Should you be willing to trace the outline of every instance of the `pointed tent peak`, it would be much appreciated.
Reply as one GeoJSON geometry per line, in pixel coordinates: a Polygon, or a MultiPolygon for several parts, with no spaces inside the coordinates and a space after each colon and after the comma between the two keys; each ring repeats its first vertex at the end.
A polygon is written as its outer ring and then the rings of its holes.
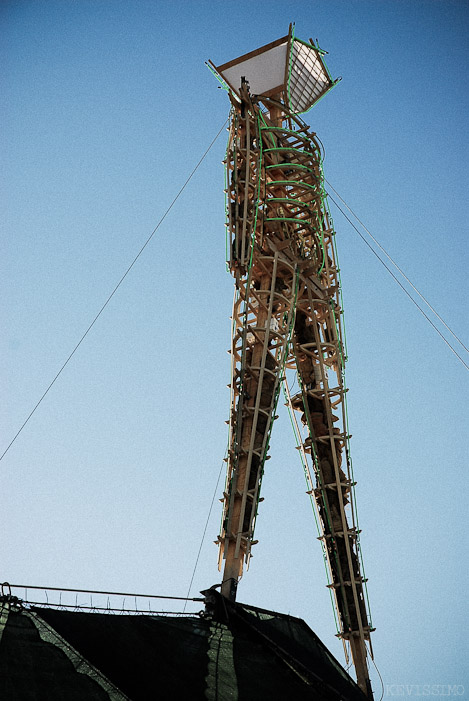
{"type": "Polygon", "coordinates": [[[295,37],[292,25],[290,25],[289,34],[246,54],[218,66],[210,62],[211,65],[233,93],[239,97],[240,92],[241,78],[245,78],[249,84],[251,94],[260,97],[282,99],[288,112],[299,114],[307,111],[327,92],[339,81],[332,79],[323,58],[324,53],[312,40],[305,42],[295,37]]]}

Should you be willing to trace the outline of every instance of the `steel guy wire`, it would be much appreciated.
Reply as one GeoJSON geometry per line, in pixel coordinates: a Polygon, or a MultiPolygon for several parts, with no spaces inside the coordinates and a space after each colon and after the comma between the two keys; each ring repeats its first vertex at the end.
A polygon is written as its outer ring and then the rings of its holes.
{"type": "Polygon", "coordinates": [[[328,193],[329,197],[332,201],[358,234],[363,241],[382,264],[408,297],[443,340],[464,366],[469,370],[469,366],[462,358],[445,337],[433,322],[400,281],[385,262],[374,249],[332,196],[328,193]]]}
{"type": "Polygon", "coordinates": [[[198,162],[191,172],[163,215],[134,258],[86,330],[42,395],[14,436],[4,451],[0,456],[0,462],[9,450],[46,396],[91,330],[139,258],[167,216],[197,170],[220,135],[228,121],[227,119],[211,142],[198,162]]]}
{"type": "Polygon", "coordinates": [[[404,272],[369,230],[354,211],[350,207],[341,196],[329,181],[325,177],[325,180],[329,186],[335,193],[348,210],[359,223],[374,242],[417,294],[424,302],[438,319],[467,352],[469,352],[469,350],[460,338],[458,337],[430,303],[411,281],[404,272]]]}
{"type": "Polygon", "coordinates": [[[220,479],[224,465],[225,459],[224,459],[221,464],[215,488],[210,505],[208,514],[202,536],[191,579],[189,585],[187,593],[186,602],[183,608],[183,612],[185,612],[187,601],[192,600],[189,597],[190,592],[195,575],[199,560],[205,537],[208,526],[214,503],[218,489],[220,479]]]}

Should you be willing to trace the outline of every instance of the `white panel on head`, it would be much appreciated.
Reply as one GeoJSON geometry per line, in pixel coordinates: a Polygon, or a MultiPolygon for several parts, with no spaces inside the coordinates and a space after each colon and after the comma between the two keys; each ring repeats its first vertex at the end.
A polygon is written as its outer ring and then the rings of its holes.
{"type": "Polygon", "coordinates": [[[293,43],[292,49],[289,84],[289,106],[292,112],[303,112],[307,110],[328,90],[332,83],[321,61],[319,51],[296,40],[293,43]]]}
{"type": "Polygon", "coordinates": [[[287,58],[287,40],[285,42],[244,61],[240,62],[229,68],[220,71],[221,76],[230,86],[234,90],[239,93],[241,81],[241,77],[245,77],[249,84],[250,88],[250,93],[254,95],[262,95],[280,86],[283,86],[285,81],[285,70],[287,58]]]}

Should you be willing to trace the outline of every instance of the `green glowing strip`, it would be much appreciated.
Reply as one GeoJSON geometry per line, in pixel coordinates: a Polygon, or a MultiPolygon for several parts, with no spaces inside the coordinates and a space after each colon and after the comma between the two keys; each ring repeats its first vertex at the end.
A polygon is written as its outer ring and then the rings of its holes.
{"type": "MultiPolygon", "coordinates": [[[[319,239],[322,252],[322,263],[319,270],[317,274],[320,275],[325,266],[326,254],[324,246],[324,242],[323,229],[321,229],[319,233],[319,239]]],[[[322,227],[324,227],[324,211],[319,211],[322,227]]],[[[325,205],[323,196],[321,196],[321,200],[322,210],[327,209],[326,205],[325,205]]],[[[322,174],[322,180],[320,177],[320,185],[321,193],[323,190],[323,175],[320,169],[321,176],[322,174]]]]}
{"type": "MultiPolygon", "coordinates": [[[[330,213],[330,209],[328,203],[327,192],[325,192],[324,199],[326,205],[326,209],[329,221],[330,227],[332,231],[332,244],[334,252],[335,262],[337,269],[337,275],[339,283],[339,298],[341,310],[342,310],[342,316],[344,312],[343,291],[340,273],[339,259],[338,256],[333,219],[330,213]]],[[[345,356],[345,362],[348,358],[348,354],[345,318],[342,325],[345,356]]],[[[323,186],[324,184],[323,162],[321,158],[320,167],[323,186]]]]}
{"type": "MultiPolygon", "coordinates": [[[[220,538],[224,529],[225,511],[225,503],[223,506],[220,522],[219,530],[220,538]]],[[[228,473],[225,478],[225,490],[224,490],[228,495],[229,491],[228,478],[228,473]]],[[[226,448],[224,460],[224,462],[227,458],[229,453],[229,442],[226,448]]],[[[230,412],[231,410],[231,405],[230,407],[230,412]]]]}
{"type": "MultiPolygon", "coordinates": [[[[256,201],[256,211],[254,224],[251,236],[251,247],[246,284],[246,292],[243,329],[243,341],[241,363],[241,368],[244,368],[245,360],[245,340],[247,325],[248,306],[246,302],[246,299],[249,295],[252,268],[256,226],[257,226],[257,221],[261,182],[262,158],[262,141],[260,144],[259,167],[258,190],[256,201]]],[[[239,391],[241,395],[243,391],[244,375],[244,371],[242,371],[239,383],[240,387],[239,391]]],[[[249,115],[247,117],[249,120],[249,115]]]]}
{"type": "Polygon", "coordinates": [[[340,79],[336,79],[338,80],[333,81],[329,88],[306,110],[302,112],[297,113],[299,114],[306,114],[322,100],[340,81],[340,79]]]}
{"type": "Polygon", "coordinates": [[[319,276],[324,268],[326,255],[324,247],[322,232],[320,232],[319,237],[319,241],[322,253],[322,262],[317,274],[319,276]]]}
{"type": "MultiPolygon", "coordinates": [[[[286,401],[291,425],[295,438],[296,446],[298,449],[301,447],[300,440],[292,414],[292,410],[285,387],[286,383],[285,379],[282,384],[283,393],[286,401]]],[[[314,499],[312,494],[308,494],[314,517],[317,532],[319,537],[322,535],[318,520],[314,499]]],[[[330,574],[327,564],[327,558],[323,541],[321,539],[321,546],[323,557],[324,568],[325,568],[327,584],[331,584],[330,574]]],[[[302,451],[298,450],[303,468],[305,479],[309,493],[310,484],[308,480],[308,470],[302,451]]],[[[340,633],[337,617],[336,607],[334,603],[334,599],[332,589],[329,589],[332,607],[337,633],[340,633]]]]}
{"type": "MultiPolygon", "coordinates": [[[[366,580],[366,576],[362,552],[360,543],[358,509],[355,486],[353,484],[352,489],[353,500],[355,511],[355,516],[357,528],[357,549],[363,573],[363,579],[366,580]]],[[[347,455],[350,467],[350,473],[352,478],[352,482],[355,482],[353,467],[353,461],[351,456],[349,434],[350,436],[349,423],[348,408],[346,394],[344,391],[344,402],[346,426],[347,444],[347,455]]],[[[367,604],[367,614],[371,627],[372,625],[372,619],[368,593],[367,582],[363,580],[363,586],[365,593],[367,604]]],[[[345,371],[344,367],[343,374],[344,389],[346,388],[345,371]]]]}
{"type": "Polygon", "coordinates": [[[286,151],[293,151],[298,153],[302,155],[309,156],[313,158],[315,158],[316,157],[314,153],[304,150],[300,149],[296,147],[282,146],[284,147],[278,147],[266,149],[265,152],[286,151]]]}
{"type": "Polygon", "coordinates": [[[291,87],[290,89],[291,81],[291,77],[293,61],[293,48],[295,39],[294,28],[293,26],[292,29],[290,43],[290,48],[288,60],[288,68],[287,89],[287,93],[288,107],[291,111],[291,87]]]}
{"type": "Polygon", "coordinates": [[[296,41],[308,47],[309,48],[313,48],[321,53],[326,53],[322,50],[321,50],[316,46],[312,43],[302,40],[298,38],[295,38],[296,41]]]}
{"type": "MultiPolygon", "coordinates": [[[[359,532],[359,527],[358,510],[355,486],[352,486],[352,491],[355,510],[355,515],[357,527],[357,549],[363,573],[363,586],[365,593],[367,604],[367,614],[371,627],[372,625],[372,621],[371,610],[366,579],[366,575],[361,547],[359,532]]],[[[348,438],[347,440],[348,446],[348,455],[352,480],[352,482],[355,482],[353,467],[353,463],[350,452],[350,443],[348,438]]],[[[348,425],[349,425],[347,401],[344,396],[344,400],[346,419],[346,427],[347,435],[350,435],[348,425]]],[[[344,386],[345,384],[345,371],[344,373],[344,386]]]]}
{"type": "Polygon", "coordinates": [[[329,301],[330,306],[334,320],[335,324],[337,337],[339,346],[339,351],[341,362],[341,371],[345,371],[345,359],[342,350],[342,344],[340,338],[340,329],[338,320],[335,311],[333,302],[329,301]]]}
{"type": "MultiPolygon", "coordinates": [[[[263,130],[272,131],[271,127],[269,127],[265,121],[265,119],[263,113],[259,111],[258,115],[262,120],[265,126],[266,127],[263,127],[259,126],[260,131],[263,130]]],[[[269,135],[274,146],[276,145],[276,143],[273,135],[269,133],[269,135]]],[[[262,139],[260,139],[261,144],[262,143],[262,139]]]]}
{"type": "MultiPolygon", "coordinates": [[[[276,394],[274,401],[272,412],[272,416],[268,432],[264,453],[261,464],[261,472],[258,492],[257,494],[256,511],[253,522],[252,535],[252,540],[254,537],[258,511],[258,507],[260,495],[262,479],[264,472],[264,467],[268,450],[270,446],[270,439],[274,421],[274,417],[277,407],[281,383],[279,380],[276,389],[276,394]]],[[[288,331],[288,336],[284,351],[281,368],[280,369],[280,375],[283,375],[285,365],[288,354],[288,350],[293,332],[295,319],[295,313],[293,313],[291,318],[290,327],[288,331]]],[[[295,292],[293,304],[293,309],[296,309],[296,305],[299,286],[299,269],[296,273],[295,292]]]]}
{"type": "MultiPolygon", "coordinates": [[[[258,206],[260,192],[262,153],[262,143],[260,149],[259,173],[258,186],[258,193],[256,205],[256,212],[254,225],[251,237],[251,248],[246,285],[246,299],[249,295],[253,259],[254,243],[256,226],[257,222],[258,206]]],[[[239,393],[243,394],[244,373],[243,369],[245,362],[245,340],[247,325],[248,306],[245,299],[243,330],[243,338],[241,364],[241,370],[239,384],[239,393]]],[[[237,451],[238,441],[237,432],[239,425],[236,419],[236,426],[237,430],[233,433],[232,439],[234,444],[233,449],[234,456],[233,459],[233,469],[236,469],[237,463],[237,451]]],[[[227,518],[230,508],[232,480],[231,479],[228,493],[229,497],[228,506],[226,513],[227,518]]],[[[249,119],[249,115],[246,117],[249,119]]]]}
{"type": "Polygon", "coordinates": [[[358,550],[363,572],[363,585],[365,592],[366,600],[367,604],[366,608],[367,618],[368,618],[370,627],[373,627],[372,615],[371,614],[371,609],[368,592],[367,582],[366,575],[363,558],[361,547],[360,539],[357,537],[357,550],[358,550]]]}
{"type": "MultiPolygon", "coordinates": [[[[324,200],[331,228],[333,232],[332,240],[339,283],[339,297],[343,315],[343,299],[342,286],[340,276],[340,272],[333,222],[328,205],[327,195],[325,195],[324,200]]],[[[353,467],[353,461],[351,456],[350,441],[348,437],[350,435],[349,422],[348,407],[346,391],[344,391],[343,397],[345,416],[345,429],[347,437],[347,455],[352,482],[355,482],[353,467]]],[[[357,549],[363,573],[363,579],[366,580],[366,576],[359,534],[359,523],[356,492],[355,486],[352,484],[351,488],[357,528],[357,549]]],[[[341,361],[341,371],[344,390],[346,390],[345,364],[348,356],[346,341],[345,326],[345,320],[343,320],[342,326],[344,343],[345,357],[342,351],[342,342],[339,346],[341,361]]],[[[371,627],[373,626],[367,584],[364,580],[363,587],[365,592],[367,607],[366,605],[368,619],[371,627]]],[[[338,340],[340,341],[341,336],[339,332],[339,321],[335,312],[332,300],[330,304],[334,319],[338,340]]],[[[323,174],[322,162],[321,160],[321,171],[323,174]]]]}
{"type": "MultiPolygon", "coordinates": [[[[311,440],[311,452],[317,480],[322,494],[322,499],[328,528],[331,535],[331,544],[333,544],[333,556],[335,560],[337,571],[342,573],[342,569],[338,557],[337,549],[335,545],[335,540],[332,536],[333,532],[328,505],[325,490],[322,483],[322,477],[317,454],[313,439],[313,434],[309,420],[309,411],[305,405],[305,396],[301,377],[298,373],[298,381],[302,394],[304,412],[307,422],[308,429],[311,440]]],[[[340,585],[340,591],[344,606],[344,618],[346,618],[346,612],[348,612],[348,606],[346,602],[345,589],[340,585]]],[[[295,352],[295,360],[298,368],[298,360],[295,352]]],[[[350,621],[344,621],[349,625],[350,621]]]]}
{"type": "Polygon", "coordinates": [[[286,167],[301,170],[303,170],[314,174],[314,171],[307,167],[300,164],[293,163],[287,162],[283,162],[285,163],[274,164],[266,166],[266,169],[271,170],[269,169],[281,168],[286,167]]]}
{"type": "Polygon", "coordinates": [[[263,220],[266,221],[287,221],[296,223],[301,225],[305,224],[310,227],[314,229],[313,225],[310,222],[295,218],[287,217],[267,217],[263,220]]]}
{"type": "Polygon", "coordinates": [[[321,61],[322,65],[326,72],[329,79],[332,83],[336,84],[341,79],[337,79],[335,82],[332,78],[331,74],[325,61],[323,57],[328,53],[320,48],[319,46],[316,46],[312,41],[310,45],[311,46],[321,55],[321,61]]]}
{"type": "MultiPolygon", "coordinates": [[[[261,190],[261,182],[262,162],[263,158],[262,139],[259,139],[259,156],[258,173],[257,194],[256,198],[255,211],[255,215],[252,234],[251,235],[251,248],[250,263],[249,267],[251,267],[255,240],[255,234],[257,226],[258,213],[259,209],[259,202],[261,190]]],[[[257,124],[260,135],[259,116],[257,116],[257,124]]]]}
{"type": "MultiPolygon", "coordinates": [[[[294,434],[297,448],[299,453],[301,462],[304,470],[305,476],[306,481],[308,488],[310,487],[307,476],[307,466],[305,462],[303,454],[301,450],[301,442],[297,433],[295,423],[292,414],[291,408],[285,388],[286,379],[282,384],[284,396],[288,404],[287,405],[290,421],[294,434]]],[[[316,512],[316,509],[313,508],[314,518],[318,535],[321,536],[321,532],[316,512]]],[[[313,494],[309,494],[311,505],[314,506],[314,501],[312,495],[313,494]]],[[[330,583],[329,578],[328,579],[328,583],[330,583]]]]}
{"type": "MultiPolygon", "coordinates": [[[[259,148],[258,183],[258,190],[256,200],[256,209],[254,223],[252,232],[251,237],[251,248],[249,266],[249,278],[251,267],[252,267],[255,237],[259,207],[259,203],[261,188],[261,177],[263,156],[262,139],[259,139],[260,143],[259,148]]],[[[259,128],[259,114],[258,116],[258,130],[259,128]]]]}
{"type": "Polygon", "coordinates": [[[301,206],[311,210],[310,205],[306,203],[299,200],[286,197],[271,197],[273,198],[268,198],[267,202],[274,202],[272,201],[281,202],[286,202],[291,203],[299,207],[301,206]]]}
{"type": "Polygon", "coordinates": [[[321,202],[323,210],[320,214],[321,214],[321,222],[322,228],[320,231],[320,242],[323,254],[323,259],[321,267],[318,273],[319,276],[325,266],[326,257],[326,253],[324,245],[324,230],[325,216],[325,212],[327,212],[327,204],[322,196],[321,202]]]}
{"type": "Polygon", "coordinates": [[[225,155],[226,166],[224,170],[225,190],[225,216],[226,220],[225,229],[226,234],[225,237],[225,252],[226,268],[229,272],[229,260],[231,257],[231,253],[229,256],[229,250],[231,242],[231,233],[229,230],[229,219],[228,206],[229,194],[228,171],[228,154],[231,135],[232,134],[228,134],[228,140],[225,155]]]}
{"type": "MultiPolygon", "coordinates": [[[[311,440],[311,453],[316,475],[323,497],[326,497],[323,485],[322,484],[322,478],[320,470],[318,458],[313,440],[311,440]]],[[[312,439],[313,435],[309,421],[309,411],[305,405],[304,392],[302,380],[300,374],[298,374],[298,381],[302,394],[304,414],[306,418],[309,434],[312,439]]],[[[327,518],[327,525],[332,532],[332,527],[327,505],[324,498],[324,506],[327,518]]],[[[295,352],[295,360],[298,368],[298,360],[295,352]]]]}
{"type": "Polygon", "coordinates": [[[221,85],[222,89],[228,92],[230,91],[230,88],[218,73],[217,71],[213,69],[211,65],[207,62],[205,62],[206,67],[208,68],[221,85]]]}
{"type": "MultiPolygon", "coordinates": [[[[350,442],[349,435],[350,437],[348,407],[346,393],[345,363],[340,346],[339,347],[342,368],[341,372],[344,390],[343,397],[345,416],[346,450],[347,459],[350,470],[351,479],[352,483],[351,487],[354,509],[357,531],[356,539],[358,556],[360,561],[363,574],[363,586],[365,593],[367,604],[367,616],[369,620],[370,626],[372,626],[371,610],[369,600],[364,563],[361,549],[359,533],[359,526],[358,509],[355,485],[355,478],[353,468],[353,461],[351,455],[350,442]]],[[[338,330],[338,322],[331,301],[331,306],[337,330],[338,330]]]]}

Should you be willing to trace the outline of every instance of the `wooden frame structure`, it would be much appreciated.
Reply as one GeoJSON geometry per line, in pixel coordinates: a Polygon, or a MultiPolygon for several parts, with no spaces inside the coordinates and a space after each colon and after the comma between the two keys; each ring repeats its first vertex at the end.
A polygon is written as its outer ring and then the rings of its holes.
{"type": "MultiPolygon", "coordinates": [[[[325,195],[321,151],[315,135],[288,107],[287,68],[283,84],[254,97],[244,76],[237,91],[230,90],[232,108],[226,164],[228,201],[229,265],[235,280],[233,322],[230,432],[222,526],[219,538],[219,568],[225,563],[221,593],[234,601],[237,584],[251,555],[262,480],[279,393],[288,368],[296,369],[300,391],[292,398],[287,388],[288,401],[293,411],[299,412],[306,435],[299,439],[310,489],[318,514],[338,620],[346,654],[348,642],[360,687],[372,698],[367,663],[371,626],[366,608],[365,581],[360,568],[359,536],[352,493],[354,485],[348,450],[349,439],[345,401],[344,366],[345,358],[341,319],[340,288],[332,228],[325,195]]],[[[262,53],[262,49],[217,68],[221,75],[231,66],[262,53]]],[[[263,48],[267,50],[292,41],[291,27],[289,35],[263,48]]],[[[301,434],[296,418],[297,436],[301,434]]]]}

